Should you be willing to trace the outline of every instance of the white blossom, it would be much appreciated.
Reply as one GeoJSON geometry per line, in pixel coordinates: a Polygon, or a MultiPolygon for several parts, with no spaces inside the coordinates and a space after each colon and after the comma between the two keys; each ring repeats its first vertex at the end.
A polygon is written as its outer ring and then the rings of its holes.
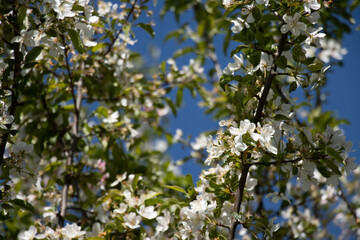
{"type": "Polygon", "coordinates": [[[76,224],[77,223],[71,223],[73,224],[68,224],[63,228],[61,230],[62,235],[64,236],[64,240],[70,240],[74,238],[82,238],[85,234],[86,233],[85,231],[81,231],[81,227],[76,224]]]}
{"type": "Polygon", "coordinates": [[[44,233],[36,235],[36,239],[45,239],[56,240],[60,239],[59,233],[55,231],[51,228],[48,226],[46,226],[45,231],[44,233]]]}
{"type": "Polygon", "coordinates": [[[154,206],[151,206],[145,207],[145,205],[141,205],[139,210],[137,210],[138,214],[145,218],[149,219],[153,219],[157,217],[157,215],[158,215],[156,211],[154,211],[154,206]]]}
{"type": "Polygon", "coordinates": [[[278,200],[283,200],[288,202],[291,203],[289,198],[288,197],[283,194],[285,193],[280,193],[280,194],[276,192],[271,192],[273,193],[269,193],[264,197],[269,198],[270,198],[271,201],[276,204],[280,201],[278,200]]]}
{"type": "Polygon", "coordinates": [[[27,231],[22,232],[18,235],[18,239],[21,240],[31,240],[35,239],[36,233],[37,233],[37,229],[36,227],[32,225],[27,231]]]}
{"type": "Polygon", "coordinates": [[[250,177],[248,174],[247,177],[245,186],[245,190],[248,191],[252,191],[255,187],[257,185],[258,181],[256,178],[250,178],[250,177]]]}
{"type": "Polygon", "coordinates": [[[346,55],[348,51],[344,48],[342,48],[341,44],[333,39],[325,40],[325,39],[321,41],[321,45],[323,48],[323,49],[319,54],[319,58],[326,63],[330,62],[330,58],[333,58],[338,60],[342,60],[344,55],[346,55]]]}
{"type": "Polygon", "coordinates": [[[266,6],[270,5],[269,4],[269,0],[256,0],[256,3],[260,5],[264,4],[266,6]]]}
{"type": "Polygon", "coordinates": [[[316,11],[317,12],[313,12],[306,17],[306,18],[309,22],[313,24],[317,24],[319,19],[320,19],[320,14],[316,11]]]}
{"type": "Polygon", "coordinates": [[[304,8],[305,12],[309,13],[311,12],[311,8],[312,10],[316,10],[320,9],[321,5],[321,4],[318,3],[317,0],[304,0],[304,2],[305,2],[303,6],[304,6],[304,8]]]}
{"type": "Polygon", "coordinates": [[[132,229],[135,229],[140,227],[141,217],[137,215],[135,214],[137,213],[132,212],[128,214],[123,217],[124,221],[125,221],[125,225],[132,229]]]}
{"type": "Polygon", "coordinates": [[[231,20],[231,21],[234,25],[231,29],[233,33],[238,33],[242,31],[244,27],[249,28],[250,28],[250,26],[246,21],[239,17],[235,20],[231,20]]]}
{"type": "Polygon", "coordinates": [[[205,160],[205,164],[210,165],[213,159],[219,158],[224,152],[226,150],[224,144],[222,140],[218,139],[213,140],[211,136],[209,136],[208,141],[207,151],[208,153],[208,158],[205,160]]]}
{"type": "Polygon", "coordinates": [[[235,71],[240,70],[243,65],[244,61],[243,62],[243,57],[240,53],[239,57],[240,56],[239,58],[235,53],[233,56],[233,57],[235,61],[235,63],[229,63],[227,66],[227,67],[230,71],[232,75],[235,71]]]}
{"type": "Polygon", "coordinates": [[[116,111],[111,114],[111,115],[104,119],[103,120],[104,123],[110,124],[118,122],[119,114],[119,113],[120,112],[116,111]]]}
{"type": "Polygon", "coordinates": [[[261,52],[261,57],[260,62],[253,70],[254,72],[260,69],[260,70],[264,72],[266,71],[270,71],[272,65],[273,59],[273,57],[267,53],[261,52]]]}
{"type": "Polygon", "coordinates": [[[233,2],[233,0],[223,0],[223,5],[226,7],[224,8],[228,8],[233,2]]]}
{"type": "Polygon", "coordinates": [[[20,142],[16,142],[14,146],[13,152],[17,154],[20,153],[31,153],[33,151],[34,147],[32,144],[26,144],[25,142],[19,141],[20,142]]]}
{"type": "Polygon", "coordinates": [[[74,2],[63,0],[53,0],[53,4],[52,5],[53,9],[57,14],[57,18],[60,20],[62,20],[66,17],[73,17],[75,16],[75,12],[72,11],[73,6],[74,2]]]}
{"type": "Polygon", "coordinates": [[[320,33],[320,31],[324,28],[320,27],[317,29],[312,29],[314,28],[308,29],[308,33],[309,35],[307,39],[305,41],[305,45],[306,47],[310,47],[313,43],[317,48],[320,48],[321,46],[321,40],[327,35],[324,33],[320,33]]]}
{"type": "Polygon", "coordinates": [[[170,212],[168,210],[164,210],[163,212],[164,216],[158,216],[156,219],[158,224],[157,224],[156,228],[156,232],[165,232],[168,228],[170,223],[171,217],[170,212]]]}
{"type": "Polygon", "coordinates": [[[202,149],[206,148],[207,144],[207,137],[204,135],[202,134],[196,138],[195,141],[196,142],[191,142],[190,144],[193,150],[197,151],[202,149]]]}
{"type": "Polygon", "coordinates": [[[300,35],[301,31],[305,31],[306,29],[306,27],[305,23],[301,22],[299,22],[299,20],[301,16],[301,14],[297,12],[297,13],[294,14],[294,16],[288,16],[286,13],[283,17],[285,23],[280,29],[282,34],[284,34],[288,32],[289,31],[291,31],[296,37],[300,35]]]}
{"type": "Polygon", "coordinates": [[[7,130],[5,129],[7,129],[6,125],[8,124],[12,124],[14,121],[14,117],[11,115],[10,115],[3,113],[3,116],[0,115],[0,128],[7,130]]]}

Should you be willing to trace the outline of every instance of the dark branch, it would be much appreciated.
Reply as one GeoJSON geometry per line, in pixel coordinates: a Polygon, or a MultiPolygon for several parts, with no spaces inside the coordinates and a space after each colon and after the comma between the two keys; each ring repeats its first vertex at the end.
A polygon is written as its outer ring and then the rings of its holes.
{"type": "MultiPolygon", "coordinates": [[[[283,50],[286,44],[287,34],[282,34],[279,42],[278,51],[274,59],[271,67],[270,72],[266,80],[263,92],[259,101],[259,103],[254,119],[254,123],[257,124],[261,120],[263,110],[266,104],[266,99],[271,88],[272,82],[276,75],[276,71],[277,67],[275,63],[277,59],[281,56],[283,50]]],[[[246,159],[242,164],[242,171],[241,176],[235,198],[234,207],[234,212],[238,213],[239,212],[242,201],[246,180],[251,164],[246,163],[246,159]]],[[[229,232],[228,240],[234,239],[237,226],[239,223],[233,217],[229,232]]]]}

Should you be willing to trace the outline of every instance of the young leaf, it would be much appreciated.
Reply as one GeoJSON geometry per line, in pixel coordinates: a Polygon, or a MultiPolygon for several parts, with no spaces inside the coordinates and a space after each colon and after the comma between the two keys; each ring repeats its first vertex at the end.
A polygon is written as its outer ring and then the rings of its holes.
{"type": "Polygon", "coordinates": [[[150,24],[140,23],[136,25],[140,27],[143,29],[148,33],[149,33],[152,38],[154,38],[155,34],[155,33],[151,25],[150,24]]]}
{"type": "Polygon", "coordinates": [[[180,192],[184,193],[186,197],[189,197],[187,192],[182,188],[178,186],[170,185],[163,185],[163,187],[174,190],[180,192]]]}
{"type": "Polygon", "coordinates": [[[185,88],[181,87],[180,87],[177,92],[176,97],[176,106],[179,107],[180,107],[182,102],[183,96],[183,89],[185,88]]]}

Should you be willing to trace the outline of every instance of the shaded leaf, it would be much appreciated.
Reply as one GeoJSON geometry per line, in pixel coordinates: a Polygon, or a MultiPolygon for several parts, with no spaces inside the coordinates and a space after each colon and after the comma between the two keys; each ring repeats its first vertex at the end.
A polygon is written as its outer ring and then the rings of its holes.
{"type": "Polygon", "coordinates": [[[25,62],[31,62],[35,60],[40,54],[43,48],[44,47],[38,46],[33,48],[27,53],[27,54],[25,58],[25,62]]]}
{"type": "Polygon", "coordinates": [[[343,163],[344,160],[343,159],[339,153],[339,152],[334,149],[330,147],[327,147],[326,150],[327,153],[335,160],[341,163],[343,163]]]}
{"type": "Polygon", "coordinates": [[[10,202],[15,205],[25,210],[27,210],[33,213],[34,215],[35,213],[35,208],[29,203],[21,199],[14,199],[9,201],[10,202]]]}
{"type": "Polygon", "coordinates": [[[73,44],[74,44],[75,49],[80,53],[83,53],[84,51],[84,49],[82,41],[77,31],[72,29],[68,29],[67,31],[73,44]]]}
{"type": "Polygon", "coordinates": [[[338,167],[333,161],[329,160],[325,160],[324,162],[326,166],[332,170],[335,174],[340,175],[341,175],[341,173],[338,167]]]}

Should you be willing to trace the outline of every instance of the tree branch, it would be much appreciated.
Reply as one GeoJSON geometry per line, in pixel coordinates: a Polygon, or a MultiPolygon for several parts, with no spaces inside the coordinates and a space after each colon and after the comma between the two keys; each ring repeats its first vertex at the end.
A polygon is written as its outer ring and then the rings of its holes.
{"type": "MultiPolygon", "coordinates": [[[[13,43],[12,46],[13,46],[14,54],[14,74],[12,88],[9,90],[12,92],[11,97],[11,102],[8,113],[10,115],[14,115],[16,110],[17,105],[18,107],[17,96],[17,87],[21,77],[21,64],[23,59],[22,56],[20,49],[20,43],[13,43]]],[[[5,134],[0,137],[0,166],[4,164],[4,157],[6,145],[9,135],[10,135],[8,130],[5,134]]],[[[13,14],[15,17],[14,24],[10,24],[13,26],[13,35],[15,36],[19,34],[19,26],[16,20],[18,11],[17,12],[15,1],[13,4],[13,14]]],[[[10,124],[6,124],[7,129],[11,130],[12,124],[11,122],[10,124]]]]}
{"type": "MultiPolygon", "coordinates": [[[[71,132],[71,145],[70,150],[67,154],[66,168],[66,172],[71,165],[72,165],[75,155],[77,143],[79,136],[79,132],[80,112],[82,100],[82,87],[83,81],[81,76],[76,84],[76,94],[75,91],[75,85],[70,67],[69,60],[67,52],[67,48],[64,37],[63,39],[65,48],[64,49],[66,64],[67,73],[68,73],[70,87],[74,105],[74,112],[72,125],[71,132]]],[[[64,225],[68,202],[68,193],[71,182],[71,174],[67,173],[65,175],[64,184],[61,195],[61,202],[59,218],[59,224],[62,228],[64,225]]],[[[81,68],[84,69],[84,64],[83,62],[81,68]]]]}
{"type": "MultiPolygon", "coordinates": [[[[257,124],[261,120],[263,110],[266,104],[266,99],[270,90],[273,80],[276,75],[276,71],[277,67],[275,63],[276,61],[281,55],[286,43],[287,34],[282,34],[279,43],[278,50],[276,56],[273,61],[270,71],[270,73],[267,78],[265,84],[259,103],[254,119],[254,123],[257,124]]],[[[246,160],[242,165],[242,171],[235,197],[234,208],[234,212],[238,213],[242,202],[243,194],[246,182],[247,177],[251,164],[246,163],[246,160]]],[[[233,217],[229,232],[228,240],[234,239],[237,226],[239,222],[233,217]]]]}

